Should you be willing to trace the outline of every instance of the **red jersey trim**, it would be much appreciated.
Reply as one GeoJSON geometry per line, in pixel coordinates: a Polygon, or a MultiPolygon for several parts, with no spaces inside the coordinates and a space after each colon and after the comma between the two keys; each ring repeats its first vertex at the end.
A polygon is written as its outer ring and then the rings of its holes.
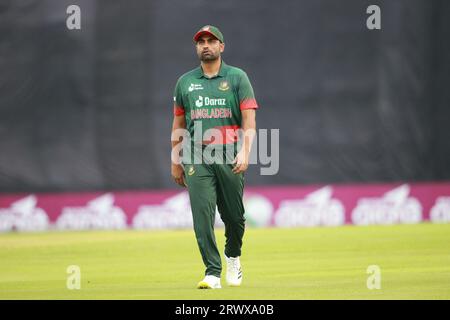
{"type": "Polygon", "coordinates": [[[174,110],[173,112],[175,116],[180,116],[185,114],[185,112],[184,107],[180,106],[174,105],[174,110]]]}
{"type": "Polygon", "coordinates": [[[257,109],[258,107],[256,100],[254,98],[250,98],[248,99],[244,99],[240,104],[240,110],[251,109],[257,109]]]}

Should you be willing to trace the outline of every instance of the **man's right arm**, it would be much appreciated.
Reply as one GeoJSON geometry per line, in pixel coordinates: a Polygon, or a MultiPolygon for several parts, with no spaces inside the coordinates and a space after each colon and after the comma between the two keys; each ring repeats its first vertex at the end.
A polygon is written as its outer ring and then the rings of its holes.
{"type": "Polygon", "coordinates": [[[172,177],[176,183],[184,187],[185,187],[184,178],[184,170],[181,161],[180,155],[182,139],[186,128],[185,112],[184,108],[182,90],[181,79],[180,77],[177,81],[174,91],[173,98],[173,113],[174,115],[172,127],[171,142],[172,151],[171,154],[171,171],[172,177]]]}
{"type": "Polygon", "coordinates": [[[186,129],[186,123],[184,115],[174,115],[171,138],[171,145],[172,149],[171,156],[171,171],[172,177],[176,183],[181,186],[185,187],[184,179],[183,174],[184,176],[184,170],[181,164],[181,160],[179,151],[179,144],[182,143],[182,135],[177,134],[176,131],[178,129],[186,129]]]}

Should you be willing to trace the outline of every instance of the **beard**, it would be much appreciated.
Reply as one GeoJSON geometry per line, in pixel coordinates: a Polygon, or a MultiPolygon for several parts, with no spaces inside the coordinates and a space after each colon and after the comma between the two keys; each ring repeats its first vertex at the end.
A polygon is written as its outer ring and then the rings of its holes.
{"type": "Polygon", "coordinates": [[[200,60],[204,62],[208,62],[217,60],[218,58],[219,60],[220,55],[219,53],[215,54],[213,52],[209,51],[205,52],[202,52],[198,54],[200,60]]]}

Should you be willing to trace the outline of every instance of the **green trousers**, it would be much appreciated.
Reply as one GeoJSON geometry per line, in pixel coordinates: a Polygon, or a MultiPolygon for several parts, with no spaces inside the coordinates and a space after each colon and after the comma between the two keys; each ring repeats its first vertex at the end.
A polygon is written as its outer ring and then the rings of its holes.
{"type": "MultiPolygon", "coordinates": [[[[212,275],[220,277],[222,268],[220,254],[217,247],[214,231],[214,225],[217,205],[220,216],[225,226],[225,255],[228,257],[237,257],[241,255],[242,242],[245,229],[245,224],[243,200],[244,178],[244,173],[236,174],[232,172],[233,164],[223,164],[211,163],[205,158],[202,164],[185,164],[185,178],[188,188],[193,218],[194,231],[203,261],[206,268],[205,275],[212,275]]],[[[233,157],[236,155],[236,151],[232,151],[233,157]]],[[[227,156],[225,150],[224,152],[224,160],[227,156]]]]}

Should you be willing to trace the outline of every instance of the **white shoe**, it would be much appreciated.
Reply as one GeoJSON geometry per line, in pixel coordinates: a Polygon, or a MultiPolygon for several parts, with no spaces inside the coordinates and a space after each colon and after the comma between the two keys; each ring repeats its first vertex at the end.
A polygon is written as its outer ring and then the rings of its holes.
{"type": "Polygon", "coordinates": [[[198,283],[197,288],[198,289],[220,289],[221,287],[220,278],[215,276],[209,275],[207,275],[203,280],[198,283]]]}
{"type": "Polygon", "coordinates": [[[226,257],[225,255],[227,264],[226,281],[229,286],[240,286],[242,281],[242,276],[243,276],[240,262],[239,257],[231,258],[226,257]]]}

